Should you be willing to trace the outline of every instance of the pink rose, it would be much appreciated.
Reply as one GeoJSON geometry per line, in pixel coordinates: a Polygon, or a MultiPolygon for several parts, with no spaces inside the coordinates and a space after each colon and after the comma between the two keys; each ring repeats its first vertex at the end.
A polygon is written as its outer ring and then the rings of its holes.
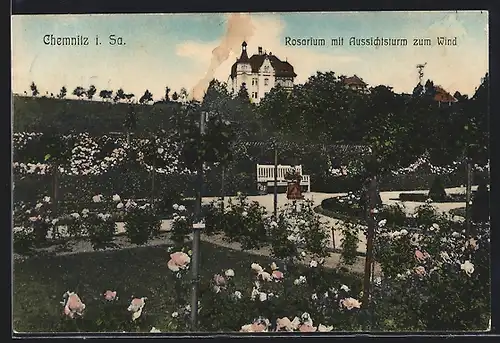
{"type": "Polygon", "coordinates": [[[284,317],[282,318],[278,318],[276,322],[277,325],[276,330],[277,331],[283,331],[281,330],[288,331],[294,331],[297,327],[296,323],[292,322],[288,317],[284,317]]]}
{"type": "Polygon", "coordinates": [[[349,310],[353,309],[354,308],[360,308],[361,304],[362,303],[353,298],[345,298],[347,299],[343,299],[340,301],[341,305],[345,307],[349,310]]]}
{"type": "Polygon", "coordinates": [[[143,308],[145,305],[145,300],[147,300],[147,297],[143,297],[141,298],[134,298],[131,302],[127,310],[132,313],[132,320],[134,321],[141,316],[143,308]]]}
{"type": "Polygon", "coordinates": [[[176,272],[180,270],[181,269],[186,269],[187,267],[190,262],[190,258],[188,254],[181,252],[176,252],[170,255],[170,259],[167,264],[168,267],[171,271],[176,272]]]}
{"type": "Polygon", "coordinates": [[[415,268],[415,272],[420,276],[424,276],[426,273],[426,271],[424,267],[423,266],[419,266],[415,268]]]}
{"type": "Polygon", "coordinates": [[[74,318],[74,315],[77,314],[81,316],[86,306],[84,304],[76,293],[70,292],[68,291],[65,295],[68,297],[65,304],[64,310],[64,314],[70,317],[70,318],[74,318]]]}
{"type": "Polygon", "coordinates": [[[426,252],[421,252],[420,250],[416,250],[415,253],[415,257],[418,261],[422,262],[426,260],[425,259],[429,258],[431,256],[426,252]]]}
{"type": "Polygon", "coordinates": [[[112,301],[116,299],[117,292],[116,291],[112,291],[108,290],[103,294],[105,299],[108,301],[112,301]]]}
{"type": "Polygon", "coordinates": [[[280,280],[283,279],[284,276],[282,272],[278,270],[274,270],[272,273],[272,275],[276,280],[280,280]]]}
{"type": "Polygon", "coordinates": [[[254,323],[242,326],[240,332],[265,332],[267,328],[265,324],[256,322],[254,323]]]}
{"type": "Polygon", "coordinates": [[[299,327],[299,331],[302,332],[315,332],[317,329],[317,327],[313,327],[312,325],[308,324],[303,324],[299,327]]]}

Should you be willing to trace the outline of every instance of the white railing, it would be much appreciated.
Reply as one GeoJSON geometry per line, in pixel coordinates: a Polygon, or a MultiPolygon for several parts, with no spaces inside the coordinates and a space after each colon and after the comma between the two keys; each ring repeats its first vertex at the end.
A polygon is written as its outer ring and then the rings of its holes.
{"type": "MultiPolygon", "coordinates": [[[[310,175],[302,175],[302,166],[300,165],[294,167],[290,165],[277,165],[277,177],[278,185],[282,186],[287,184],[287,180],[285,178],[286,174],[294,169],[302,176],[301,185],[307,186],[307,191],[310,192],[310,175]]],[[[257,164],[256,168],[257,170],[257,183],[266,183],[270,186],[273,186],[275,178],[274,179],[275,165],[263,165],[257,164]]]]}

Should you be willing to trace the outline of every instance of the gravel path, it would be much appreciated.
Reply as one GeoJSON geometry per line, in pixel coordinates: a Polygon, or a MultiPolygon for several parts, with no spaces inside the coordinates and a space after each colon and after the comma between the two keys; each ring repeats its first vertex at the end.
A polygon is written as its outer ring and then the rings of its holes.
{"type": "MultiPolygon", "coordinates": [[[[49,248],[41,250],[40,252],[56,255],[61,255],[94,252],[90,242],[83,240],[71,240],[63,244],[55,245],[49,248]]],[[[322,221],[330,237],[330,247],[339,247],[341,242],[342,236],[340,229],[344,224],[343,221],[319,214],[322,221]],[[332,240],[332,230],[334,233],[334,240],[332,240]]],[[[129,243],[123,233],[125,232],[124,227],[124,223],[120,222],[117,225],[117,236],[114,241],[114,246],[111,250],[120,249],[128,249],[137,247],[136,245],[129,243]]],[[[168,238],[168,232],[171,226],[171,220],[163,220],[161,226],[162,235],[148,242],[148,246],[156,246],[172,243],[168,238]]],[[[240,244],[225,241],[221,235],[209,236],[202,234],[200,238],[204,241],[228,248],[237,250],[241,250],[240,244]]],[[[344,195],[347,193],[319,193],[314,192],[305,194],[305,198],[313,201],[314,206],[320,205],[323,200],[331,197],[344,195]]],[[[273,194],[259,196],[249,196],[248,200],[253,201],[257,201],[271,213],[273,210],[273,194]]],[[[381,197],[384,204],[391,204],[402,203],[396,199],[402,191],[392,191],[390,192],[381,192],[381,197]]],[[[325,259],[325,266],[333,268],[343,267],[339,253],[331,253],[329,257],[325,259]]],[[[465,206],[465,203],[445,203],[441,204],[432,204],[439,212],[447,212],[451,209],[465,206]]],[[[354,272],[362,273],[364,269],[364,257],[359,257],[354,265],[345,267],[354,272]]],[[[269,248],[266,247],[261,249],[248,251],[248,253],[258,255],[267,256],[271,256],[269,248]]],[[[366,252],[366,238],[361,231],[359,237],[360,242],[358,248],[358,252],[366,252]]],[[[408,212],[412,213],[417,206],[421,205],[421,203],[413,202],[405,202],[404,204],[408,212]]],[[[282,206],[289,201],[284,194],[278,194],[278,207],[282,206]]],[[[448,193],[461,193],[465,192],[465,187],[453,188],[446,189],[448,193]]],[[[217,198],[204,198],[202,203],[209,203],[217,198]]],[[[14,259],[25,259],[25,257],[14,253],[14,259]]],[[[376,274],[380,274],[380,268],[376,264],[375,269],[376,274]]],[[[225,200],[227,204],[230,198],[234,199],[237,197],[226,197],[225,200]]],[[[413,191],[413,193],[425,193],[428,191],[413,191]]]]}

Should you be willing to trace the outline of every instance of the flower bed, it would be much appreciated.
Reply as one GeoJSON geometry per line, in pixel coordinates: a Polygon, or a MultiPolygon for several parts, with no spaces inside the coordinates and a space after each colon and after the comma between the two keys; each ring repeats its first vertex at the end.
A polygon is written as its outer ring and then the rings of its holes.
{"type": "MultiPolygon", "coordinates": [[[[108,252],[100,252],[54,257],[42,257],[14,263],[14,329],[19,332],[122,332],[150,332],[153,327],[163,332],[186,331],[189,324],[189,268],[175,268],[184,265],[180,259],[171,259],[172,252],[167,245],[108,252]],[[64,314],[67,299],[60,304],[60,297],[69,290],[78,295],[85,308],[78,315],[79,306],[77,300],[69,309],[74,318],[64,314]]],[[[359,276],[328,270],[318,265],[314,267],[291,265],[286,272],[277,259],[251,255],[203,242],[201,246],[200,331],[240,331],[245,325],[253,323],[252,317],[267,316],[274,325],[267,330],[276,330],[276,320],[288,316],[292,322],[295,316],[301,319],[300,325],[295,326],[282,321],[283,330],[298,329],[301,325],[310,323],[303,312],[309,313],[317,330],[320,323],[326,328],[332,326],[336,330],[357,330],[359,326],[356,303],[345,302],[346,306],[338,304],[340,300],[358,297],[362,281],[359,276]],[[287,297],[284,292],[294,294],[293,298],[287,297]],[[260,280],[257,294],[256,280],[260,280]],[[273,261],[278,269],[272,270],[273,261]]],[[[187,248],[184,253],[190,256],[187,248]]]]}
{"type": "MultiPolygon", "coordinates": [[[[426,202],[429,198],[428,194],[424,193],[400,193],[398,198],[400,201],[417,202],[426,202]]],[[[465,202],[466,200],[466,196],[467,195],[458,193],[459,194],[447,194],[445,199],[437,201],[438,200],[434,200],[434,202],[438,203],[459,202],[465,202]]],[[[472,194],[476,193],[472,190],[472,194]]]]}

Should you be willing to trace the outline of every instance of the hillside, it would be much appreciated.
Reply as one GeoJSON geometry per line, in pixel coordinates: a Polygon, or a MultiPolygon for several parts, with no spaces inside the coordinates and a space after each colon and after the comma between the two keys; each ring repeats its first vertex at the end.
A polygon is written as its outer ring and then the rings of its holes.
{"type": "Polygon", "coordinates": [[[86,132],[97,134],[122,131],[125,116],[129,110],[129,106],[133,107],[137,117],[137,131],[142,132],[146,129],[153,129],[166,128],[168,124],[168,119],[176,113],[180,103],[158,103],[154,105],[148,105],[117,103],[117,104],[98,101],[77,100],[22,96],[14,95],[13,100],[13,132],[32,131],[43,132],[49,130],[56,130],[64,133],[72,130],[76,132],[86,132]]]}

